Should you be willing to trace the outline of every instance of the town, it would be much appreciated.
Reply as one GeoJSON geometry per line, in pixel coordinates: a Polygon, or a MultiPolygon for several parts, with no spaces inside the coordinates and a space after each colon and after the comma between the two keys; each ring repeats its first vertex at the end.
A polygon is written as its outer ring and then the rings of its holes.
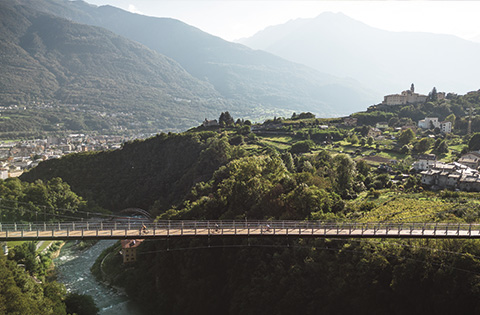
{"type": "Polygon", "coordinates": [[[133,136],[92,135],[80,134],[70,134],[64,137],[60,137],[50,136],[45,139],[26,140],[18,141],[0,141],[0,179],[4,179],[12,177],[18,177],[26,171],[36,166],[42,161],[59,158],[65,155],[74,153],[121,149],[123,143],[137,139],[142,139],[151,136],[141,134],[133,136]]]}

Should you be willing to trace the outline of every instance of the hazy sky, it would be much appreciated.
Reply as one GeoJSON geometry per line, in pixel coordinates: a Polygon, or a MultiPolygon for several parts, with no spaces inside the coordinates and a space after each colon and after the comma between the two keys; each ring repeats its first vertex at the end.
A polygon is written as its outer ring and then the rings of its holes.
{"type": "Polygon", "coordinates": [[[85,0],[89,3],[97,5],[109,4],[133,12],[151,16],[175,18],[209,33],[231,41],[237,39],[250,36],[270,25],[281,24],[296,18],[313,18],[326,11],[341,12],[357,20],[378,28],[395,31],[418,31],[451,34],[467,39],[475,39],[480,42],[480,1],[317,1],[313,0],[307,1],[283,1],[269,0],[265,1],[247,0],[242,1],[226,0],[209,1],[199,0],[184,1],[172,0],[85,0]]]}

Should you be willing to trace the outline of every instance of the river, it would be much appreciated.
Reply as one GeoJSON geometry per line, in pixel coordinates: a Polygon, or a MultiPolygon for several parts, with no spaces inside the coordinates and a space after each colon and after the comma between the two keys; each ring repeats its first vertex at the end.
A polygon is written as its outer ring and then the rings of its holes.
{"type": "Polygon", "coordinates": [[[100,309],[99,314],[103,315],[116,314],[141,315],[143,314],[138,307],[133,302],[129,301],[128,297],[115,289],[97,281],[90,271],[91,266],[93,265],[97,257],[107,248],[113,245],[116,242],[112,240],[102,240],[85,250],[76,250],[68,243],[62,248],[59,257],[55,258],[54,262],[57,273],[57,281],[64,284],[69,292],[73,292],[81,294],[87,294],[92,296],[98,308],[100,309]]]}

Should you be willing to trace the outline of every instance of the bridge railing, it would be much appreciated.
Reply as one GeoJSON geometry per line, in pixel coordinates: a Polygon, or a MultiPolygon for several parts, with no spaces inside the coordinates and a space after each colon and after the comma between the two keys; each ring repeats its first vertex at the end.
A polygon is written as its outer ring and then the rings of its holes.
{"type": "Polygon", "coordinates": [[[306,221],[262,221],[242,220],[238,221],[221,220],[199,221],[192,220],[188,221],[166,220],[152,223],[138,220],[109,221],[85,221],[49,223],[0,223],[0,232],[5,231],[84,231],[123,230],[128,231],[135,230],[142,231],[144,225],[147,230],[160,231],[171,231],[175,230],[186,231],[229,231],[240,231],[244,230],[262,232],[279,231],[296,232],[301,235],[304,230],[313,231],[323,230],[325,232],[334,230],[338,233],[369,232],[387,234],[405,234],[407,230],[413,233],[432,233],[436,235],[465,232],[466,230],[470,234],[480,234],[480,224],[474,223],[426,223],[412,222],[408,223],[376,222],[365,223],[357,222],[338,222],[306,221]]]}

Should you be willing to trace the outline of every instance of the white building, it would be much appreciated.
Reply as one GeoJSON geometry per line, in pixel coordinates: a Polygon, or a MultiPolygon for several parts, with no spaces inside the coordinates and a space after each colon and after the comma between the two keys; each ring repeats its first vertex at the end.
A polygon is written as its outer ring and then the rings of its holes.
{"type": "Polygon", "coordinates": [[[1,169],[0,170],[0,179],[2,179],[3,180],[8,178],[9,177],[8,174],[8,169],[3,168],[1,169]]]}
{"type": "Polygon", "coordinates": [[[417,171],[424,171],[429,169],[435,165],[436,163],[436,158],[435,154],[424,154],[418,156],[418,160],[413,164],[413,168],[417,171]]]}
{"type": "Polygon", "coordinates": [[[438,128],[439,128],[442,133],[450,133],[452,130],[452,123],[449,121],[439,122],[437,117],[427,117],[424,119],[419,121],[418,123],[418,127],[423,129],[438,128]]]}
{"type": "Polygon", "coordinates": [[[445,121],[440,123],[440,129],[442,133],[451,133],[452,129],[452,123],[449,121],[445,121]]]}
{"type": "Polygon", "coordinates": [[[427,117],[424,119],[419,121],[418,123],[418,127],[423,129],[427,129],[440,127],[440,122],[439,122],[437,117],[427,117]]]}

